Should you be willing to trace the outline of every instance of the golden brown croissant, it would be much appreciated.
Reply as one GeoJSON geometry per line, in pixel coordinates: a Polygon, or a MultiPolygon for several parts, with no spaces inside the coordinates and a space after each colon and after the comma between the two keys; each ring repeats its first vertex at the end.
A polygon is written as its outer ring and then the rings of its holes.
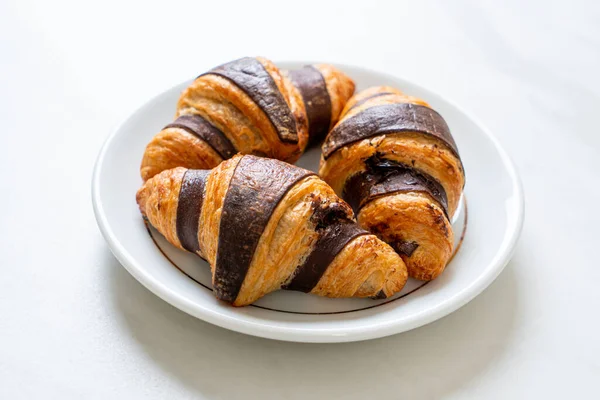
{"type": "Polygon", "coordinates": [[[338,123],[329,134],[324,143],[319,175],[342,197],[353,207],[360,225],[388,243],[401,255],[408,268],[409,276],[423,280],[434,279],[443,271],[452,254],[453,242],[453,233],[449,218],[456,211],[465,181],[463,168],[456,145],[443,118],[422,100],[404,94],[398,90],[390,87],[374,87],[361,92],[349,100],[338,123]]]}
{"type": "Polygon", "coordinates": [[[180,166],[196,169],[210,169],[237,153],[261,155],[291,162],[295,162],[305,149],[309,139],[309,121],[311,135],[323,135],[337,119],[346,102],[353,93],[354,87],[352,80],[330,65],[317,65],[291,73],[299,87],[294,86],[288,76],[267,59],[246,57],[217,67],[200,76],[181,94],[177,107],[176,120],[167,126],[150,141],[144,154],[141,167],[141,177],[145,180],[164,170],[180,166]]]}
{"type": "Polygon", "coordinates": [[[214,290],[216,297],[240,307],[249,304],[270,292],[283,288],[332,297],[369,297],[384,298],[400,291],[407,280],[406,266],[393,249],[373,235],[359,228],[353,220],[351,208],[334,194],[332,189],[312,172],[273,159],[238,155],[222,163],[212,170],[193,170],[180,167],[162,172],[146,182],[137,194],[137,201],[143,215],[175,246],[196,253],[206,259],[211,266],[214,290]]]}

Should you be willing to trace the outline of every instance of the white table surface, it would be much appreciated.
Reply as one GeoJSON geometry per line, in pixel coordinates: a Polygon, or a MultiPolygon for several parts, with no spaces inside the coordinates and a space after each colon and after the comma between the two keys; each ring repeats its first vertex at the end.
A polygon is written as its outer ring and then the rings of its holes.
{"type": "Polygon", "coordinates": [[[415,399],[600,398],[600,264],[594,253],[600,246],[600,6],[598,2],[554,1],[388,2],[366,1],[329,4],[324,1],[263,4],[258,1],[167,2],[163,9],[145,2],[12,1],[0,1],[0,187],[0,399],[59,399],[293,398],[404,398],[415,399]],[[500,277],[484,293],[456,313],[420,329],[380,340],[336,345],[313,345],[278,342],[241,335],[201,322],[166,304],[140,285],[114,260],[95,223],[90,200],[90,181],[95,158],[107,134],[136,107],[155,94],[210,67],[244,55],[264,55],[275,60],[296,59],[351,63],[394,73],[432,88],[476,114],[499,138],[520,169],[526,195],[526,222],[515,256],[500,277]]]}

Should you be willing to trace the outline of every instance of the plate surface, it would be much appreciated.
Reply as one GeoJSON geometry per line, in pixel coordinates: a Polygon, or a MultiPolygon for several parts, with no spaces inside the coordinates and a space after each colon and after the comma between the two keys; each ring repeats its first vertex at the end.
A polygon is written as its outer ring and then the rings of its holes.
{"type": "MultiPolygon", "coordinates": [[[[279,291],[266,296],[254,305],[242,308],[234,308],[213,298],[208,264],[196,256],[174,248],[156,231],[145,226],[135,202],[135,193],[142,183],[139,173],[139,166],[146,144],[161,128],[172,120],[179,93],[191,82],[184,82],[152,99],[135,112],[108,138],[97,159],[92,185],[93,206],[98,224],[113,253],[125,268],[148,289],[177,308],[208,322],[243,333],[280,340],[307,342],[341,342],[371,339],[409,330],[436,320],[458,309],[483,291],[500,273],[510,258],[521,230],[523,218],[523,195],[520,182],[514,166],[495,138],[470,115],[442,97],[413,83],[385,74],[351,66],[337,65],[357,82],[357,91],[376,85],[390,85],[430,103],[446,120],[458,145],[466,172],[467,180],[463,201],[453,220],[458,250],[444,273],[434,281],[426,283],[410,280],[402,292],[390,299],[382,300],[358,299],[328,299],[296,292],[279,291]]],[[[296,165],[317,171],[320,152],[318,148],[307,152],[296,165]]],[[[307,63],[277,63],[284,69],[298,68],[307,63]]]]}

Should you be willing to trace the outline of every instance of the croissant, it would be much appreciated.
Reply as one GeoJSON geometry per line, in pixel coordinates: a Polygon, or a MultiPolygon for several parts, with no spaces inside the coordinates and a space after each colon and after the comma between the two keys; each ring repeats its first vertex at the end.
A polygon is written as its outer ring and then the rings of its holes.
{"type": "Polygon", "coordinates": [[[465,182],[464,170],[456,144],[444,119],[423,100],[406,95],[396,89],[384,86],[370,88],[354,96],[346,105],[339,122],[329,134],[324,143],[319,174],[344,199],[353,207],[360,225],[388,243],[398,252],[407,265],[409,276],[422,280],[433,280],[443,271],[453,252],[453,231],[449,220],[457,208],[465,182]]]}
{"type": "Polygon", "coordinates": [[[260,155],[295,163],[306,147],[309,139],[309,132],[322,134],[327,131],[340,114],[343,107],[354,91],[354,82],[330,65],[319,65],[291,73],[299,88],[293,84],[287,72],[281,71],[268,59],[246,57],[217,67],[200,76],[182,92],[177,105],[176,119],[161,130],[146,147],[141,166],[141,174],[144,181],[162,171],[179,166],[195,169],[210,169],[237,153],[260,155]]]}
{"type": "Polygon", "coordinates": [[[164,171],[147,181],[137,193],[137,200],[141,213],[171,243],[177,247],[197,254],[206,259],[211,267],[214,292],[217,298],[237,306],[250,304],[266,294],[279,289],[295,290],[330,297],[365,297],[386,298],[401,290],[407,279],[406,266],[394,250],[375,236],[361,229],[353,220],[352,209],[336,195],[328,185],[312,172],[276,160],[247,155],[237,155],[211,170],[194,170],[181,167],[164,171]]]}

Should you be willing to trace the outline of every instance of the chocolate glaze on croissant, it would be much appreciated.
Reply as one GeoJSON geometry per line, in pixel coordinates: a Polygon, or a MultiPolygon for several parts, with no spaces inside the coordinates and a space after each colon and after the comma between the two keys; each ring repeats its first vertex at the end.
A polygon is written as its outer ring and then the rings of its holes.
{"type": "Polygon", "coordinates": [[[359,228],[352,218],[352,211],[346,203],[339,199],[328,185],[309,171],[275,160],[246,155],[233,157],[210,171],[189,170],[181,167],[162,172],[146,182],[138,192],[137,199],[142,214],[175,246],[195,252],[210,262],[216,297],[237,306],[247,305],[268,293],[281,288],[297,290],[330,297],[388,297],[401,290],[407,279],[406,266],[393,249],[373,235],[359,228]]]}
{"type": "Polygon", "coordinates": [[[197,169],[210,169],[237,153],[262,155],[292,162],[300,156],[308,141],[308,126],[306,112],[299,92],[285,75],[268,59],[246,57],[217,67],[197,77],[191,85],[182,92],[177,105],[176,120],[156,135],[148,145],[142,161],[141,174],[144,181],[164,170],[180,166],[197,169]]]}
{"type": "Polygon", "coordinates": [[[309,124],[309,140],[310,144],[320,143],[337,121],[345,105],[354,92],[355,84],[347,75],[331,65],[325,64],[305,65],[302,69],[288,71],[289,77],[300,92],[305,106],[309,124]]]}
{"type": "MultiPolygon", "coordinates": [[[[296,121],[303,118],[303,114],[297,104],[291,105],[293,100],[288,93],[289,87],[277,68],[266,60],[260,60],[256,58],[247,57],[221,65],[200,76],[204,77],[219,76],[226,79],[244,92],[264,113],[271,123],[281,142],[299,143],[299,132],[303,127],[299,126],[303,121],[296,121]],[[287,100],[282,93],[288,94],[287,100]],[[293,114],[292,107],[298,114],[293,114]],[[280,81],[279,86],[275,79],[280,81]]],[[[186,104],[184,99],[183,104],[186,104]]]]}
{"type": "Polygon", "coordinates": [[[390,87],[374,87],[361,92],[348,101],[340,120],[325,140],[321,162],[320,175],[353,207],[360,225],[387,242],[401,255],[407,266],[410,277],[425,280],[434,279],[442,272],[451,256],[453,244],[453,232],[449,220],[457,208],[464,184],[464,172],[456,144],[443,118],[422,100],[404,94],[398,90],[390,87]]]}
{"type": "Polygon", "coordinates": [[[261,155],[290,162],[295,162],[304,150],[309,140],[320,141],[337,120],[344,106],[355,90],[351,79],[331,65],[322,64],[306,67],[296,71],[281,71],[267,59],[246,57],[215,68],[199,77],[181,94],[177,107],[176,120],[167,126],[150,141],[144,154],[141,167],[141,177],[145,180],[164,170],[181,166],[194,169],[210,169],[237,153],[261,155]]]}

